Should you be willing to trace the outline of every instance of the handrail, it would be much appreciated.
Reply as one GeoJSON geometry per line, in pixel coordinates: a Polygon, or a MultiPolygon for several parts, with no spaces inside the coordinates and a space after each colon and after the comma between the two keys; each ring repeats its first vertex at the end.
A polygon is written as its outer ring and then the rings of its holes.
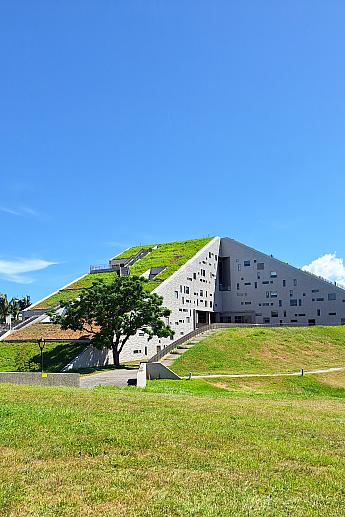
{"type": "Polygon", "coordinates": [[[211,323],[213,324],[203,325],[178,339],[158,352],[152,357],[147,362],[155,362],[159,359],[166,355],[172,350],[174,350],[178,346],[189,340],[193,337],[200,334],[212,329],[221,328],[229,328],[236,325],[235,324],[223,323],[211,323]]]}
{"type": "Polygon", "coordinates": [[[283,325],[279,323],[275,324],[274,323],[266,324],[249,324],[221,323],[213,323],[209,324],[203,325],[178,339],[164,348],[158,352],[148,360],[149,363],[156,362],[163,357],[169,353],[180,345],[188,341],[192,338],[209,330],[213,330],[225,328],[252,328],[261,327],[265,328],[278,327],[302,327],[307,325],[300,323],[288,323],[283,325]]]}

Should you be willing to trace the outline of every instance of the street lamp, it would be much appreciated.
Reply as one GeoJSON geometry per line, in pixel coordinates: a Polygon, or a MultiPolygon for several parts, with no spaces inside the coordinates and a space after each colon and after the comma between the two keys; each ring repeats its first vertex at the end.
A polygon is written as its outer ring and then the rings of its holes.
{"type": "Polygon", "coordinates": [[[41,374],[43,374],[43,352],[46,342],[44,338],[39,338],[37,342],[40,349],[41,359],[41,374]]]}

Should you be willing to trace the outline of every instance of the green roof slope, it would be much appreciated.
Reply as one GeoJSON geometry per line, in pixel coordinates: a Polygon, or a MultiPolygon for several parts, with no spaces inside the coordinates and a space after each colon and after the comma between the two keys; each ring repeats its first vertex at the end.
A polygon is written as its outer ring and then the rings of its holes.
{"type": "MultiPolygon", "coordinates": [[[[130,267],[131,275],[142,276],[149,268],[162,267],[166,268],[152,280],[147,283],[147,288],[151,290],[155,289],[159,284],[168,278],[190,259],[207,244],[214,238],[212,237],[199,239],[182,241],[160,244],[142,245],[133,247],[117,255],[114,259],[127,258],[136,254],[142,249],[152,248],[157,247],[153,251],[139,260],[130,267]]],[[[77,297],[82,289],[90,287],[94,281],[98,278],[110,283],[116,274],[115,272],[107,272],[105,273],[99,273],[87,274],[80,279],[68,285],[67,287],[36,305],[32,307],[36,309],[48,309],[57,305],[60,300],[72,299],[77,297]]]]}

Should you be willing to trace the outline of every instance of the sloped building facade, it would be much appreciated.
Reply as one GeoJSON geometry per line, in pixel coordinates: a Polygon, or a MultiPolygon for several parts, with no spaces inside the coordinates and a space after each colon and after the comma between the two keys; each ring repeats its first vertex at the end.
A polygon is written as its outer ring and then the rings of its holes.
{"type": "MultiPolygon", "coordinates": [[[[339,286],[289,265],[279,260],[229,238],[216,237],[197,241],[185,241],[186,243],[201,242],[199,249],[172,273],[167,275],[167,265],[158,261],[160,245],[133,248],[135,255],[129,249],[127,258],[125,252],[117,259],[112,259],[112,267],[120,267],[118,274],[133,274],[142,274],[153,282],[153,291],[163,297],[164,303],[171,311],[168,322],[175,332],[174,338],[161,339],[155,338],[149,341],[144,333],[140,332],[128,341],[121,357],[122,362],[149,358],[168,345],[202,325],[218,322],[231,324],[292,325],[345,325],[345,290],[339,286]],[[150,264],[150,255],[153,267],[141,273],[140,265],[150,264]]],[[[36,309],[43,305],[39,302],[27,310],[27,317],[45,309],[36,309]]],[[[110,351],[102,355],[102,362],[111,363],[110,351]]],[[[73,283],[67,289],[73,289],[73,283]]],[[[82,364],[73,364],[74,368],[82,364]]],[[[77,283],[75,289],[81,288],[77,283]]],[[[180,256],[173,258],[179,260],[180,256]]]]}

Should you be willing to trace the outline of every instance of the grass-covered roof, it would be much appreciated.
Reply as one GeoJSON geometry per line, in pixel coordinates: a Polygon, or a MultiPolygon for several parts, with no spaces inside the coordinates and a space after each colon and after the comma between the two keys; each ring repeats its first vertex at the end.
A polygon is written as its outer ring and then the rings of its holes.
{"type": "MultiPolygon", "coordinates": [[[[132,247],[117,255],[114,259],[128,258],[138,253],[141,249],[154,248],[150,253],[133,264],[130,268],[131,275],[142,275],[151,268],[164,267],[165,269],[152,280],[147,283],[147,288],[151,290],[155,289],[159,284],[168,278],[190,259],[212,239],[212,237],[159,244],[143,245],[132,247]]],[[[100,273],[87,274],[80,279],[70,284],[62,290],[39,303],[33,306],[36,309],[48,309],[58,305],[59,300],[74,299],[80,294],[80,290],[91,286],[93,281],[98,278],[110,283],[116,274],[115,272],[106,272],[100,273]]]]}

